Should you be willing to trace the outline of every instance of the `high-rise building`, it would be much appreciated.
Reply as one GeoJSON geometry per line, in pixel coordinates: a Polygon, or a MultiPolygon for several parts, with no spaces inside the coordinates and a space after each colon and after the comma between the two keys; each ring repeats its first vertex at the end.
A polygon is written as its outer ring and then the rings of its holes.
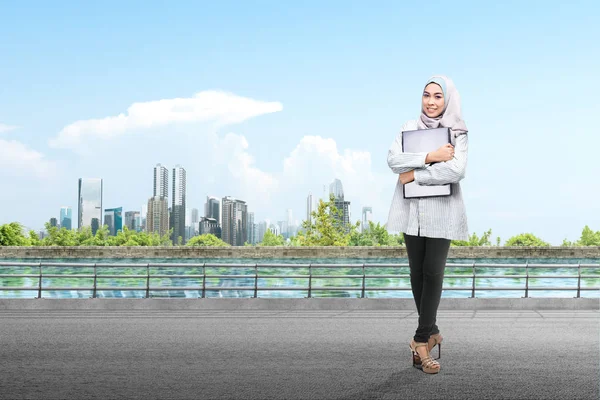
{"type": "Polygon", "coordinates": [[[90,226],[94,235],[99,227],[102,220],[102,209],[103,181],[99,178],[79,178],[78,203],[78,229],[90,226]]]}
{"type": "Polygon", "coordinates": [[[156,232],[161,236],[165,235],[169,230],[169,221],[168,202],[167,198],[161,196],[159,197],[153,197],[148,200],[148,211],[146,221],[146,230],[150,233],[156,232]]]}
{"type": "Polygon", "coordinates": [[[336,178],[330,185],[330,194],[334,194],[335,199],[344,199],[344,193],[342,184],[340,180],[336,178]]]}
{"type": "Polygon", "coordinates": [[[104,220],[104,225],[107,225],[111,236],[115,236],[118,232],[123,230],[122,206],[117,208],[105,209],[104,220]]]}
{"type": "Polygon", "coordinates": [[[186,243],[186,233],[185,229],[186,223],[186,170],[178,164],[173,170],[172,197],[172,202],[170,224],[170,228],[174,228],[171,239],[175,245],[179,242],[179,237],[181,237],[182,243],[186,243]]]}
{"type": "Polygon", "coordinates": [[[51,218],[50,218],[49,222],[51,227],[57,227],[57,222],[58,224],[57,218],[53,217],[51,218]]]}
{"type": "Polygon", "coordinates": [[[253,245],[256,244],[256,226],[254,222],[254,212],[249,212],[247,214],[248,216],[247,229],[248,227],[247,242],[253,245]]]}
{"type": "Polygon", "coordinates": [[[350,215],[350,202],[344,200],[344,193],[342,184],[340,180],[336,178],[330,185],[330,194],[334,194],[334,205],[337,209],[341,211],[341,215],[334,215],[334,218],[341,224],[345,227],[346,231],[349,231],[350,215]]]}
{"type": "Polygon", "coordinates": [[[256,243],[259,243],[263,241],[265,233],[267,229],[267,223],[266,221],[262,221],[257,224],[257,234],[256,243]]]}
{"type": "Polygon", "coordinates": [[[229,196],[227,196],[222,199],[222,240],[233,246],[243,246],[247,239],[248,230],[247,229],[247,206],[245,201],[235,199],[229,196]]]}
{"type": "Polygon", "coordinates": [[[210,218],[202,217],[199,223],[199,227],[198,227],[200,235],[207,234],[212,234],[219,238],[223,237],[220,225],[218,221],[214,218],[210,218]]]}
{"type": "Polygon", "coordinates": [[[91,221],[91,229],[92,235],[96,235],[96,233],[100,227],[100,219],[94,217],[91,221]]]}
{"type": "Polygon", "coordinates": [[[314,218],[312,215],[313,210],[314,212],[314,207],[313,196],[311,192],[309,192],[309,194],[307,198],[306,211],[306,221],[311,222],[309,223],[314,223],[314,218]]]}
{"type": "Polygon", "coordinates": [[[143,204],[141,207],[140,222],[140,231],[146,231],[146,227],[147,209],[147,204],[143,204]]]}
{"type": "Polygon", "coordinates": [[[221,223],[222,223],[222,218],[220,210],[220,202],[219,198],[211,196],[207,196],[207,200],[205,204],[204,216],[207,218],[211,218],[215,219],[221,223]]]}
{"type": "Polygon", "coordinates": [[[125,212],[125,225],[128,229],[136,232],[140,232],[141,230],[141,223],[140,212],[138,211],[129,211],[125,212]]]}
{"type": "Polygon", "coordinates": [[[362,208],[362,214],[361,231],[364,232],[368,230],[370,225],[368,221],[372,221],[372,207],[370,207],[366,206],[362,208]]]}
{"type": "Polygon", "coordinates": [[[159,163],[155,166],[154,171],[154,176],[153,197],[161,197],[168,198],[168,169],[164,166],[159,163]]]}
{"type": "Polygon", "coordinates": [[[191,213],[191,225],[193,226],[197,226],[197,225],[200,220],[199,210],[196,208],[192,208],[191,213]]]}
{"type": "Polygon", "coordinates": [[[71,230],[72,228],[72,211],[71,207],[61,207],[60,212],[60,226],[66,228],[67,230],[71,230]]]}

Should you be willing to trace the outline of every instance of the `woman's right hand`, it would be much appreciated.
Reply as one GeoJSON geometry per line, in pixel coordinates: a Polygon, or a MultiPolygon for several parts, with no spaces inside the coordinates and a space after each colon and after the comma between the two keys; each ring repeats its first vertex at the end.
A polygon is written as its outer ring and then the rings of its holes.
{"type": "Polygon", "coordinates": [[[434,161],[438,162],[451,160],[454,156],[454,147],[449,143],[441,147],[431,154],[433,157],[434,161]]]}

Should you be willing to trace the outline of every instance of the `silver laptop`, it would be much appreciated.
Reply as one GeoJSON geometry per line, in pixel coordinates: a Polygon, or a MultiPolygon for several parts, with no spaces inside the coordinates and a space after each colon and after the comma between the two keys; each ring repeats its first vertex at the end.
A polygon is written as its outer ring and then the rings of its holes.
{"type": "MultiPolygon", "coordinates": [[[[427,152],[431,152],[436,150],[447,143],[451,143],[450,133],[450,128],[445,128],[426,129],[422,130],[402,131],[402,146],[403,152],[412,153],[427,152]]],[[[442,196],[448,196],[452,194],[452,189],[451,184],[437,185],[419,185],[414,181],[407,184],[403,185],[404,198],[416,198],[442,196]]]]}

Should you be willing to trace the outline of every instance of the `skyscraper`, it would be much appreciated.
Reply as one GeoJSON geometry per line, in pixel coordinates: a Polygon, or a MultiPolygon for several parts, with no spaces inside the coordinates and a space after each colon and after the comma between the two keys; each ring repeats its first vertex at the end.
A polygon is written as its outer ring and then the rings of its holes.
{"type": "Polygon", "coordinates": [[[248,232],[247,237],[247,242],[251,244],[256,244],[256,226],[254,222],[254,212],[248,212],[247,223],[248,232]]]}
{"type": "Polygon", "coordinates": [[[160,164],[155,165],[154,172],[154,180],[153,193],[153,197],[163,197],[168,198],[168,169],[160,164]]]}
{"type": "Polygon", "coordinates": [[[160,196],[150,198],[148,202],[146,224],[146,230],[150,233],[156,232],[161,236],[165,235],[169,229],[169,223],[168,200],[164,197],[160,196]]]}
{"type": "Polygon", "coordinates": [[[172,213],[170,223],[170,228],[173,228],[172,241],[175,244],[179,243],[178,242],[180,236],[183,244],[186,242],[185,217],[186,213],[186,172],[184,168],[177,164],[173,171],[172,198],[172,208],[171,206],[172,213]]]}
{"type": "Polygon", "coordinates": [[[307,198],[306,217],[306,221],[310,222],[308,223],[312,223],[314,222],[314,218],[312,217],[312,213],[314,209],[313,195],[310,191],[309,194],[307,198]]]}
{"type": "Polygon", "coordinates": [[[126,212],[125,213],[125,226],[130,230],[138,232],[141,231],[141,223],[140,212],[138,211],[128,211],[126,212]]]}
{"type": "Polygon", "coordinates": [[[53,218],[50,218],[49,222],[51,227],[57,227],[57,223],[58,223],[57,219],[55,217],[51,217],[53,218]]]}
{"type": "Polygon", "coordinates": [[[222,199],[222,240],[233,246],[243,246],[247,239],[248,230],[247,229],[247,206],[245,201],[235,199],[229,196],[227,196],[222,199]]]}
{"type": "Polygon", "coordinates": [[[122,231],[123,229],[122,206],[117,208],[105,209],[104,221],[104,225],[107,225],[109,229],[109,234],[114,237],[118,231],[122,231]]]}
{"type": "Polygon", "coordinates": [[[71,207],[61,207],[60,212],[60,225],[68,230],[72,230],[72,211],[71,207]]]}
{"type": "Polygon", "coordinates": [[[219,198],[211,196],[207,196],[207,200],[205,204],[204,216],[207,218],[212,218],[218,220],[222,225],[222,221],[220,210],[220,202],[219,198]]]}
{"type": "Polygon", "coordinates": [[[350,207],[350,202],[344,200],[344,193],[342,184],[340,180],[336,178],[330,185],[330,194],[334,194],[334,204],[337,209],[341,211],[341,215],[333,217],[341,224],[346,227],[346,231],[349,231],[350,215],[349,209],[350,207]]]}
{"type": "Polygon", "coordinates": [[[143,217],[145,220],[143,223],[147,232],[152,233],[156,232],[161,236],[165,235],[169,229],[168,193],[168,169],[160,164],[157,164],[154,169],[153,190],[153,196],[148,200],[147,211],[143,217]]]}
{"type": "Polygon", "coordinates": [[[338,199],[344,199],[344,193],[342,184],[340,180],[336,178],[330,185],[330,194],[333,193],[335,198],[338,199]]]}
{"type": "Polygon", "coordinates": [[[92,234],[95,234],[102,220],[102,209],[103,181],[99,178],[80,178],[79,182],[78,217],[78,229],[88,226],[92,228],[92,234]]]}
{"type": "Polygon", "coordinates": [[[368,207],[366,206],[362,208],[362,219],[361,228],[362,232],[364,232],[368,230],[370,225],[368,221],[372,221],[372,207],[368,207]]]}

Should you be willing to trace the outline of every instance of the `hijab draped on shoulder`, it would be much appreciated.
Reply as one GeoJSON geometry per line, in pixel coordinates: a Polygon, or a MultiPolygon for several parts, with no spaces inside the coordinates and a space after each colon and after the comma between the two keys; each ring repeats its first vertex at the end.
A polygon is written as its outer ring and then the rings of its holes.
{"type": "Polygon", "coordinates": [[[462,119],[461,113],[460,96],[452,81],[448,77],[437,75],[430,78],[425,85],[425,87],[430,83],[437,83],[442,89],[444,97],[444,108],[442,114],[435,118],[431,118],[426,115],[421,105],[421,110],[420,117],[417,123],[419,129],[429,129],[443,127],[447,127],[451,129],[451,141],[454,146],[455,138],[462,134],[466,134],[468,130],[465,123],[462,119]]]}

